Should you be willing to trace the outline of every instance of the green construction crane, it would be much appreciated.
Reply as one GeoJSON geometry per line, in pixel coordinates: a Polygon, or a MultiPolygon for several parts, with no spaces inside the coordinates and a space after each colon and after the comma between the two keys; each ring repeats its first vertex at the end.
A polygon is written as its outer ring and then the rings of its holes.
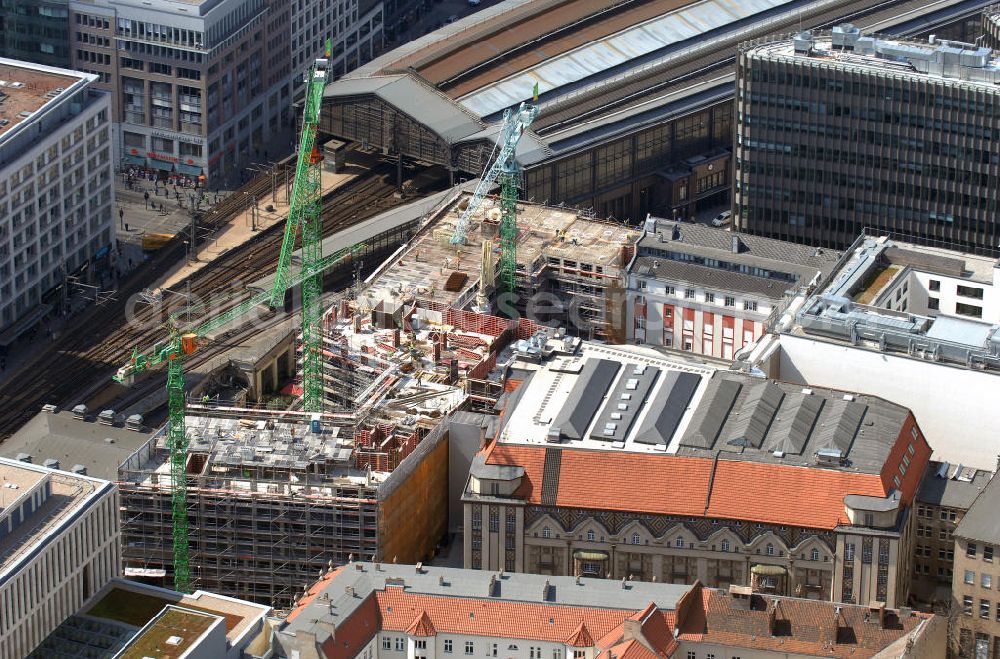
{"type": "MultiPolygon", "coordinates": [[[[317,60],[308,74],[299,151],[292,197],[273,289],[255,295],[220,315],[189,331],[182,331],[178,318],[191,310],[171,316],[168,325],[170,336],[166,343],[158,344],[146,355],[134,350],[130,364],[120,369],[114,379],[124,383],[130,382],[137,374],[164,362],[168,364],[167,382],[168,400],[167,446],[170,452],[175,590],[189,593],[190,583],[187,501],[186,463],[188,444],[185,425],[184,357],[195,350],[197,339],[245,314],[264,302],[274,309],[282,306],[287,290],[301,284],[303,316],[303,407],[308,412],[322,412],[323,390],[322,367],[322,276],[326,269],[351,258],[363,245],[341,250],[325,260],[322,255],[321,181],[320,158],[316,150],[317,127],[323,92],[327,78],[328,60],[317,60]],[[302,231],[302,266],[295,277],[290,273],[291,257],[300,226],[302,231]]],[[[332,44],[327,39],[327,58],[332,44]]]]}
{"type": "MultiPolygon", "coordinates": [[[[318,123],[324,88],[327,80],[327,60],[317,60],[307,77],[299,151],[291,203],[270,304],[276,308],[283,303],[290,274],[291,259],[297,232],[302,230],[302,269],[309,270],[322,260],[322,195],[320,157],[316,149],[318,123]]],[[[303,386],[303,409],[308,412],[321,412],[323,407],[322,350],[322,270],[302,280],[303,386]]],[[[330,44],[328,40],[327,50],[329,56],[330,44]]]]}
{"type": "Polygon", "coordinates": [[[516,207],[520,170],[515,157],[517,146],[522,136],[538,114],[537,105],[522,103],[516,111],[508,109],[503,112],[503,121],[497,143],[498,152],[494,161],[483,175],[468,205],[456,224],[450,243],[458,245],[466,243],[469,220],[497,178],[501,180],[501,210],[500,237],[501,249],[499,281],[501,292],[515,293],[516,271],[516,207]]]}
{"type": "MultiPolygon", "coordinates": [[[[196,310],[190,308],[171,315],[167,323],[169,337],[166,342],[155,344],[152,349],[145,353],[134,350],[129,364],[119,369],[113,379],[124,384],[130,384],[137,375],[166,362],[167,366],[168,418],[166,430],[166,444],[170,454],[172,497],[174,588],[180,592],[190,592],[186,464],[188,444],[185,423],[186,404],[183,360],[196,350],[198,340],[203,339],[211,332],[242,317],[255,308],[270,302],[272,291],[264,291],[255,295],[197,326],[187,329],[182,328],[180,320],[196,310]]],[[[322,276],[322,271],[352,259],[365,245],[360,244],[353,247],[341,250],[309,269],[304,268],[298,275],[286,281],[286,285],[291,288],[309,278],[322,276]]]]}

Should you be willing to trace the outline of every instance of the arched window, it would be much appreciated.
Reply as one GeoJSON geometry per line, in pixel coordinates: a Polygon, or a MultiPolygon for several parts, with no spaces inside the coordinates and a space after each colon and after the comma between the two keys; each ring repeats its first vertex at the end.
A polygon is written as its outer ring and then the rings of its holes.
{"type": "Polygon", "coordinates": [[[595,541],[595,536],[596,538],[595,532],[592,530],[588,530],[586,536],[587,536],[587,540],[591,542],[595,541]]]}
{"type": "Polygon", "coordinates": [[[814,561],[818,561],[820,555],[818,549],[814,548],[813,548],[811,552],[811,560],[814,561]]]}
{"type": "Polygon", "coordinates": [[[632,544],[635,545],[639,545],[640,543],[640,535],[637,533],[633,533],[632,538],[632,544]]]}
{"type": "Polygon", "coordinates": [[[730,550],[730,544],[728,540],[722,540],[721,545],[721,551],[725,552],[729,552],[730,550]]]}
{"type": "Polygon", "coordinates": [[[545,538],[551,538],[551,532],[550,528],[546,526],[546,527],[543,528],[542,533],[542,537],[545,538]]]}
{"type": "Polygon", "coordinates": [[[766,553],[769,557],[774,555],[774,548],[773,544],[767,544],[766,547],[766,553]]]}

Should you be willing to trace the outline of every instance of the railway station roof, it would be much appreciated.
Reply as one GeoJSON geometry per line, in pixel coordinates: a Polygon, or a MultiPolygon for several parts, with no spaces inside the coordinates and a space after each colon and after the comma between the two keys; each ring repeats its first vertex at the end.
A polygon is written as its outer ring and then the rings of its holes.
{"type": "Polygon", "coordinates": [[[453,143],[480,131],[486,126],[470,113],[451,101],[446,96],[411,76],[400,74],[396,75],[383,75],[366,78],[344,79],[342,83],[329,86],[324,92],[324,97],[350,96],[372,94],[394,106],[406,111],[449,143],[453,143]]]}
{"type": "Polygon", "coordinates": [[[790,0],[648,0],[644,2],[610,4],[601,0],[506,0],[390,51],[328,86],[325,99],[330,103],[351,103],[350,97],[374,95],[417,120],[449,144],[496,137],[501,112],[531,98],[536,84],[540,94],[540,116],[519,148],[517,160],[524,166],[547,160],[553,153],[572,150],[594,141],[604,141],[621,131],[716,101],[719,89],[730,89],[732,72],[707,73],[676,86],[677,65],[733,47],[791,5],[790,0]]]}

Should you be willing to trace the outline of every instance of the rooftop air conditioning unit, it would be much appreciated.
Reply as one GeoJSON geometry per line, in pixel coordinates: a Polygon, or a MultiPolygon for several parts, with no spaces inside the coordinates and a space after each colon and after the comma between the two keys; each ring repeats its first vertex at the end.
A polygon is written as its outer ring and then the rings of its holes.
{"type": "Polygon", "coordinates": [[[818,464],[831,465],[839,465],[843,457],[843,453],[840,449],[832,448],[825,448],[817,450],[816,455],[816,461],[818,464]]]}

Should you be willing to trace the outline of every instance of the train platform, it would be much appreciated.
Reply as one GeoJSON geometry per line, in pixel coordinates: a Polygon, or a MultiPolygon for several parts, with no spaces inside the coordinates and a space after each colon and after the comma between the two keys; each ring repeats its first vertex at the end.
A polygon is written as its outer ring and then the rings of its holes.
{"type": "MultiPolygon", "coordinates": [[[[156,284],[156,288],[171,288],[224,253],[249,241],[260,231],[282,222],[287,216],[289,208],[290,189],[282,181],[275,186],[273,196],[269,191],[261,198],[253,199],[248,196],[246,200],[246,209],[227,224],[212,232],[198,230],[196,226],[192,229],[196,236],[196,246],[189,254],[188,262],[180,262],[163,276],[156,284]]],[[[323,194],[329,193],[360,174],[362,170],[357,166],[348,165],[341,173],[322,171],[322,186],[323,194]]],[[[205,219],[212,214],[210,210],[205,219]]]]}

